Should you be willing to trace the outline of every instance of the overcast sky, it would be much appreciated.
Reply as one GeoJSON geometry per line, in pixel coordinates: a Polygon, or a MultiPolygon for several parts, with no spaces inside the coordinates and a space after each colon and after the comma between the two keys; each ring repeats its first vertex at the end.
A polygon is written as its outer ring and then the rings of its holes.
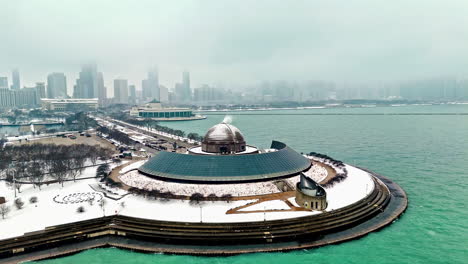
{"type": "Polygon", "coordinates": [[[82,63],[94,61],[102,72],[109,90],[114,78],[127,78],[139,88],[148,68],[157,64],[160,74],[160,82],[171,88],[180,78],[184,68],[190,71],[193,85],[220,83],[229,85],[268,80],[307,80],[314,79],[344,81],[395,80],[445,76],[468,77],[468,0],[376,0],[270,1],[224,0],[182,1],[66,0],[0,0],[0,76],[8,76],[11,84],[11,68],[20,68],[22,85],[31,86],[37,81],[45,81],[49,72],[66,72],[69,86],[74,83],[82,63]]]}

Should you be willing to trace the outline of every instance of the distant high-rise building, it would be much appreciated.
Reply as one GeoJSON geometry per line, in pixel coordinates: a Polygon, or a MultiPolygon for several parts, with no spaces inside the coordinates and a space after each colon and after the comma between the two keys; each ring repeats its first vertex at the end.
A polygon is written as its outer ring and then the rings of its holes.
{"type": "Polygon", "coordinates": [[[7,88],[0,88],[0,109],[3,108],[11,108],[15,106],[15,95],[14,97],[15,92],[7,88]]]}
{"type": "Polygon", "coordinates": [[[136,104],[136,89],[135,85],[129,85],[129,104],[136,104]]]}
{"type": "Polygon", "coordinates": [[[6,77],[0,77],[0,89],[7,89],[9,88],[8,83],[8,78],[6,77]]]}
{"type": "Polygon", "coordinates": [[[98,98],[99,105],[101,105],[106,101],[107,97],[107,89],[104,85],[104,80],[102,72],[98,72],[97,79],[98,90],[98,94],[97,98],[98,98]]]}
{"type": "Polygon", "coordinates": [[[45,83],[43,82],[36,82],[36,86],[35,87],[37,91],[39,98],[46,98],[46,90],[45,83]]]}
{"type": "Polygon", "coordinates": [[[183,98],[182,100],[187,102],[191,101],[192,93],[191,94],[190,80],[190,76],[188,71],[184,71],[182,75],[182,80],[183,94],[183,98]]]}
{"type": "Polygon", "coordinates": [[[168,88],[162,85],[159,86],[160,94],[160,101],[165,103],[169,102],[169,93],[168,88]]]}
{"type": "Polygon", "coordinates": [[[115,103],[128,104],[128,98],[129,100],[128,93],[128,81],[123,79],[115,79],[114,82],[114,99],[115,103]]]}
{"type": "Polygon", "coordinates": [[[82,69],[74,87],[73,98],[99,98],[100,79],[99,74],[97,70],[97,65],[93,64],[82,65],[82,69]]]}
{"type": "Polygon", "coordinates": [[[52,98],[50,99],[59,98],[67,98],[67,85],[66,76],[62,73],[52,73],[48,75],[47,80],[47,98],[52,98]]]}
{"type": "Polygon", "coordinates": [[[143,97],[148,100],[149,98],[149,100],[153,99],[160,100],[159,80],[158,71],[155,67],[149,71],[147,79],[143,80],[142,83],[143,97]]]}
{"type": "Polygon", "coordinates": [[[194,101],[200,103],[221,103],[224,99],[224,93],[226,92],[219,89],[216,89],[207,85],[203,85],[202,87],[194,89],[194,101]]]}
{"type": "Polygon", "coordinates": [[[25,88],[17,90],[13,90],[15,103],[15,107],[25,108],[29,108],[36,107],[40,105],[40,101],[37,89],[34,87],[30,88],[25,88]]]}
{"type": "Polygon", "coordinates": [[[185,100],[184,89],[184,88],[182,83],[176,83],[174,89],[175,97],[175,101],[181,102],[185,100]]]}
{"type": "Polygon", "coordinates": [[[19,71],[18,69],[14,69],[12,72],[12,86],[11,88],[15,90],[21,89],[20,88],[20,78],[19,71]]]}

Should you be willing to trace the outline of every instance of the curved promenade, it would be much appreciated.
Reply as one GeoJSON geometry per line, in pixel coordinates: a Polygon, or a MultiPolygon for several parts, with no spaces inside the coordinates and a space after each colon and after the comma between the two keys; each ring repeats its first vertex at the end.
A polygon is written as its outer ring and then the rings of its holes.
{"type": "Polygon", "coordinates": [[[190,223],[159,221],[116,215],[73,223],[49,227],[44,230],[28,233],[21,237],[0,240],[0,258],[6,258],[2,261],[14,263],[21,261],[42,259],[72,254],[86,249],[111,246],[145,252],[157,252],[181,254],[206,255],[228,255],[257,252],[268,252],[283,251],[321,246],[358,238],[368,233],[379,229],[389,224],[401,215],[407,207],[407,197],[404,191],[395,183],[383,176],[370,172],[374,177],[377,186],[369,196],[351,205],[336,210],[316,215],[290,219],[241,223],[190,223]]]}

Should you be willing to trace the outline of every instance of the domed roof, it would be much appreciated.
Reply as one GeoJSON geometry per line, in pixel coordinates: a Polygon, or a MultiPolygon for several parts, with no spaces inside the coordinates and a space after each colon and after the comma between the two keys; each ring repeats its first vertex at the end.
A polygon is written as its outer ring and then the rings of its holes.
{"type": "Polygon", "coordinates": [[[222,142],[225,143],[245,143],[244,137],[238,128],[230,124],[225,123],[223,122],[212,127],[208,130],[204,137],[203,142],[210,143],[222,142]]]}

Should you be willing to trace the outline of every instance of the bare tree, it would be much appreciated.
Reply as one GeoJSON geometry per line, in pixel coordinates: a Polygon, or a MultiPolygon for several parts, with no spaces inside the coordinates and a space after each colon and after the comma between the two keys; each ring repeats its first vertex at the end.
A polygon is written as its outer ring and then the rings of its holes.
{"type": "Polygon", "coordinates": [[[103,211],[103,216],[105,216],[105,206],[107,202],[106,201],[103,197],[99,202],[99,205],[103,211]]]}
{"type": "Polygon", "coordinates": [[[65,180],[68,174],[67,170],[67,166],[65,164],[63,160],[54,160],[53,164],[52,162],[51,176],[59,182],[62,186],[63,187],[64,180],[65,180]]]}
{"type": "Polygon", "coordinates": [[[31,164],[30,162],[27,172],[31,182],[33,183],[33,186],[38,186],[40,190],[41,188],[41,186],[44,179],[44,174],[42,170],[42,166],[40,162],[32,162],[31,164]]]}
{"type": "Polygon", "coordinates": [[[8,185],[9,186],[15,190],[15,198],[16,196],[16,192],[17,190],[20,194],[21,193],[21,189],[22,183],[20,182],[18,182],[19,174],[19,169],[15,166],[12,168],[10,168],[6,170],[6,181],[8,185]]]}
{"type": "Polygon", "coordinates": [[[5,204],[0,204],[0,214],[2,215],[2,219],[5,219],[5,217],[11,210],[11,208],[4,203],[5,204]]]}

